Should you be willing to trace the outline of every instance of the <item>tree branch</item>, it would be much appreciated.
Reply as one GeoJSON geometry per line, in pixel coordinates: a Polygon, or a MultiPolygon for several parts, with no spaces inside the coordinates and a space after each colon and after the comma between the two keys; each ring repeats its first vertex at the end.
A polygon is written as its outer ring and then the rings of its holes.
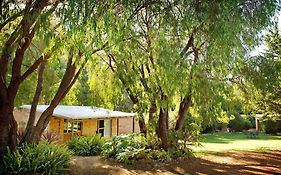
{"type": "Polygon", "coordinates": [[[48,54],[43,56],[42,56],[33,63],[23,74],[19,79],[20,82],[22,82],[31,74],[36,70],[43,61],[49,59],[50,57],[50,55],[48,54]]]}
{"type": "Polygon", "coordinates": [[[13,21],[22,15],[24,11],[23,10],[19,12],[8,18],[7,20],[0,24],[0,32],[5,26],[6,25],[11,22],[13,21]]]}

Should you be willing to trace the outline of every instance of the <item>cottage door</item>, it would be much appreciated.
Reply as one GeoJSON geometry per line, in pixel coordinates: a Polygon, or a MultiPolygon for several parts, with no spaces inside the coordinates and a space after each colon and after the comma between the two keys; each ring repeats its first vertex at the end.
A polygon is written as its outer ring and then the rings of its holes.
{"type": "Polygon", "coordinates": [[[105,119],[104,122],[105,126],[104,131],[104,137],[110,137],[111,135],[111,120],[109,119],[105,119]]]}

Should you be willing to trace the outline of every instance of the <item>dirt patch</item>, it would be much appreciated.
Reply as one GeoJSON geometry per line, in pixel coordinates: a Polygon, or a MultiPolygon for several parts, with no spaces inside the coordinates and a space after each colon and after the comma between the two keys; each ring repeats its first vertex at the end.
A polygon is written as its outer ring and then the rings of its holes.
{"type": "Polygon", "coordinates": [[[256,175],[281,174],[281,151],[274,151],[269,153],[249,152],[242,152],[233,151],[225,153],[218,153],[202,156],[197,158],[183,159],[175,161],[171,161],[163,163],[151,161],[143,161],[133,165],[125,165],[114,162],[104,160],[99,157],[74,157],[71,163],[70,170],[70,175],[135,175],[139,174],[146,175],[163,175],[186,174],[223,174],[236,175],[243,174],[256,175]]]}

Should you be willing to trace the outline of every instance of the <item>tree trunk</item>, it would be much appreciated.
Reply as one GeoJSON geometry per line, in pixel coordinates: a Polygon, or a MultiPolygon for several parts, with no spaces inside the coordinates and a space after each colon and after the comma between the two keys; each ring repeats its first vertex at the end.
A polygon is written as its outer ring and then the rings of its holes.
{"type": "MultiPolygon", "coordinates": [[[[160,109],[158,123],[158,129],[157,127],[158,133],[157,131],[158,136],[161,140],[161,147],[166,150],[169,148],[168,131],[168,108],[167,106],[165,107],[161,107],[160,109]]],[[[167,96],[162,94],[161,100],[166,104],[167,96]]]]}
{"type": "Polygon", "coordinates": [[[154,99],[152,100],[151,100],[150,104],[151,102],[151,104],[149,112],[149,116],[148,125],[151,126],[153,122],[154,114],[157,110],[157,107],[154,99]]]}
{"type": "Polygon", "coordinates": [[[15,149],[15,148],[17,144],[17,123],[14,118],[13,113],[13,109],[14,109],[13,105],[7,104],[0,106],[0,132],[0,160],[2,159],[5,152],[6,152],[8,146],[11,150],[15,149]]]}
{"type": "MultiPolygon", "coordinates": [[[[122,83],[125,88],[125,89],[128,94],[130,99],[133,103],[133,104],[137,104],[139,103],[138,96],[136,95],[134,95],[133,91],[129,86],[128,88],[127,82],[125,78],[121,76],[118,76],[118,77],[122,83]]],[[[143,115],[141,115],[139,119],[139,122],[140,132],[145,134],[146,136],[147,129],[143,115]]],[[[116,64],[116,60],[112,54],[110,54],[108,55],[109,61],[108,65],[112,71],[113,72],[115,73],[116,70],[114,68],[112,64],[112,62],[115,62],[116,64]]]]}
{"type": "Polygon", "coordinates": [[[181,130],[183,126],[184,122],[186,116],[190,106],[191,106],[192,99],[192,95],[191,94],[187,96],[181,101],[178,114],[178,118],[176,123],[175,130],[181,130]]]}
{"type": "Polygon", "coordinates": [[[49,106],[41,115],[36,125],[33,130],[32,136],[28,142],[37,142],[40,140],[41,136],[48,125],[52,117],[53,112],[56,107],[69,91],[76,81],[86,63],[85,61],[76,73],[76,66],[72,59],[71,55],[68,60],[67,67],[58,89],[54,97],[49,106]]]}
{"type": "Polygon", "coordinates": [[[36,113],[37,105],[38,105],[41,94],[43,87],[43,78],[45,67],[47,63],[47,60],[44,60],[41,64],[39,68],[38,73],[37,84],[36,89],[31,107],[30,113],[27,125],[25,131],[24,137],[22,138],[21,143],[25,142],[30,144],[33,137],[34,133],[34,128],[35,130],[34,124],[36,117],[36,113]]]}
{"type": "Polygon", "coordinates": [[[144,134],[145,136],[147,131],[147,130],[144,119],[143,115],[142,114],[139,119],[139,122],[140,132],[144,134]]]}
{"type": "Polygon", "coordinates": [[[161,145],[163,149],[167,150],[169,148],[168,133],[168,122],[167,124],[168,113],[167,109],[160,108],[160,110],[158,122],[158,136],[161,140],[161,145]]]}

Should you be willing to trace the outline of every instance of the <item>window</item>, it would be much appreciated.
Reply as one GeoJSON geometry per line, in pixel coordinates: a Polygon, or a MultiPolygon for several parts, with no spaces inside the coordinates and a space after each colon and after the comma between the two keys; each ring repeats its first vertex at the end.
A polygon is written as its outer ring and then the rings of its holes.
{"type": "MultiPolygon", "coordinates": [[[[72,127],[71,120],[64,119],[64,133],[68,133],[72,131],[72,127]]],[[[81,121],[75,120],[73,122],[73,132],[81,131],[81,121]]]]}
{"type": "Polygon", "coordinates": [[[98,128],[97,133],[100,133],[103,137],[104,135],[104,128],[105,124],[104,126],[104,120],[98,120],[98,126],[97,124],[98,128]]]}

